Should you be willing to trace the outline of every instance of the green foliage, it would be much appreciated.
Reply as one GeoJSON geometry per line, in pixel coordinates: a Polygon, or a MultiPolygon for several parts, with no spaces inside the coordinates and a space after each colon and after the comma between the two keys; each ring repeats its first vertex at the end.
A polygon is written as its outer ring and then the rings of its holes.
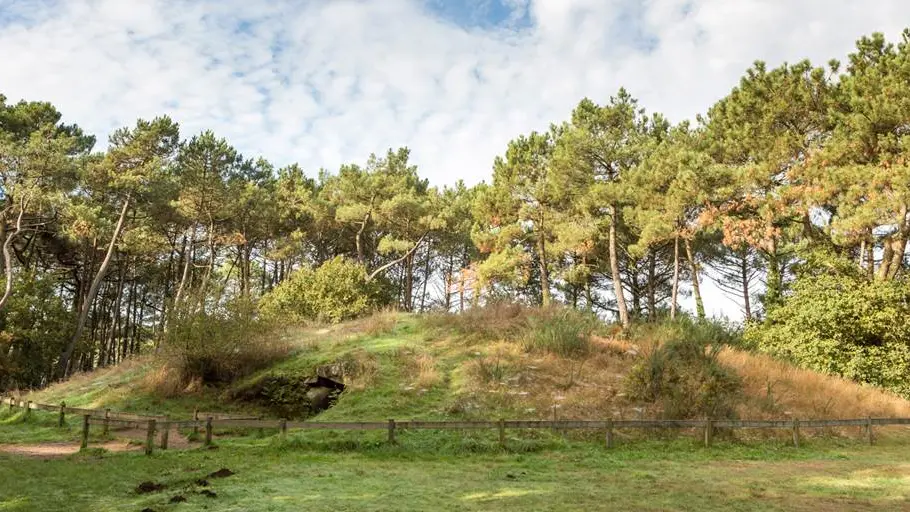
{"type": "Polygon", "coordinates": [[[743,384],[739,376],[732,370],[720,364],[717,358],[719,345],[708,346],[694,339],[678,338],[662,344],[647,354],[641,362],[634,366],[626,379],[626,388],[630,399],[659,404],[665,417],[670,419],[709,418],[732,418],[736,416],[736,407],[742,395],[743,384]]]}
{"type": "Polygon", "coordinates": [[[256,318],[254,305],[247,299],[238,298],[212,310],[201,310],[194,306],[194,301],[188,301],[173,312],[168,327],[160,339],[161,355],[167,372],[157,384],[159,391],[170,393],[178,392],[187,386],[197,384],[220,384],[230,382],[267,366],[287,356],[291,349],[277,331],[265,321],[256,318]]]}
{"type": "Polygon", "coordinates": [[[910,396],[910,384],[906,381],[910,372],[910,284],[905,280],[888,281],[872,280],[859,275],[807,274],[793,284],[791,293],[780,306],[769,311],[765,323],[750,325],[745,334],[746,340],[766,352],[792,361],[804,367],[888,388],[905,396],[910,396]]]}
{"type": "Polygon", "coordinates": [[[370,280],[363,265],[339,256],[332,259],[315,269],[303,268],[294,272],[291,276],[262,298],[260,305],[260,312],[265,319],[296,322],[307,321],[331,322],[335,323],[365,315],[387,304],[388,301],[379,280],[370,280]]]}
{"type": "Polygon", "coordinates": [[[50,377],[48,370],[59,355],[67,338],[71,333],[74,316],[57,292],[57,281],[51,277],[23,273],[15,283],[11,297],[6,307],[0,314],[0,389],[40,387],[48,383],[50,377]]]}

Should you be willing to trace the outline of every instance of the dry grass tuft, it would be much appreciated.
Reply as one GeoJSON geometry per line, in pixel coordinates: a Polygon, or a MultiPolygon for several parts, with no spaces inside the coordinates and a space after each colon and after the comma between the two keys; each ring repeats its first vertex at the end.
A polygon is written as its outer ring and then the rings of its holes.
{"type": "Polygon", "coordinates": [[[417,378],[415,383],[419,388],[428,389],[438,384],[442,381],[442,377],[437,368],[436,360],[429,354],[424,353],[416,356],[415,361],[418,371],[417,378]]]}

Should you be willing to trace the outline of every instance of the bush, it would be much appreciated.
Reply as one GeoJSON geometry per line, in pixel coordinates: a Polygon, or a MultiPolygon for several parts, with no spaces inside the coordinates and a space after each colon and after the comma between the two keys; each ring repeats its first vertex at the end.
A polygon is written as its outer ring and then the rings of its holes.
{"type": "Polygon", "coordinates": [[[732,370],[720,364],[717,357],[719,345],[706,346],[699,341],[691,339],[679,339],[665,342],[645,356],[644,360],[635,366],[627,377],[626,386],[629,398],[655,404],[661,407],[664,417],[669,419],[712,418],[732,418],[736,416],[736,408],[742,396],[743,383],[740,377],[732,370]]]}
{"type": "Polygon", "coordinates": [[[874,281],[858,275],[804,275],[794,283],[790,293],[779,306],[769,311],[765,323],[750,325],[745,334],[746,340],[762,351],[791,361],[802,367],[888,388],[906,397],[910,397],[910,384],[907,377],[910,373],[910,285],[905,281],[874,281]]]}
{"type": "Polygon", "coordinates": [[[597,319],[592,315],[584,313],[574,309],[562,307],[553,307],[539,310],[528,316],[523,340],[525,347],[529,350],[543,351],[552,353],[565,357],[573,357],[585,355],[590,351],[591,346],[590,337],[597,324],[597,319]]]}
{"type": "Polygon", "coordinates": [[[260,305],[260,311],[264,318],[274,320],[339,322],[365,315],[389,303],[380,282],[368,280],[366,270],[362,265],[339,256],[326,262],[316,269],[304,268],[296,271],[291,276],[262,298],[260,305]]]}
{"type": "Polygon", "coordinates": [[[156,375],[155,388],[163,394],[173,394],[195,385],[228,383],[268,366],[290,354],[290,346],[269,324],[256,318],[254,305],[248,300],[236,299],[211,311],[197,311],[191,300],[171,314],[167,330],[159,340],[164,371],[156,375]]]}

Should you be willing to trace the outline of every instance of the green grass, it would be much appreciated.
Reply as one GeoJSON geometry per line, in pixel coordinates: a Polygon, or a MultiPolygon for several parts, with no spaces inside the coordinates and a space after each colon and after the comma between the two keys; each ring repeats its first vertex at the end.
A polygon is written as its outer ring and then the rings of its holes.
{"type": "Polygon", "coordinates": [[[375,435],[354,446],[343,442],[343,436],[300,434],[281,447],[273,438],[221,441],[219,449],[158,453],[153,456],[92,452],[63,459],[43,460],[0,455],[0,511],[108,511],[152,509],[157,511],[240,510],[294,511],[299,510],[586,510],[902,510],[910,506],[910,469],[905,461],[906,446],[884,440],[873,448],[854,443],[816,442],[798,450],[775,442],[747,445],[723,444],[711,449],[700,448],[693,440],[624,444],[609,452],[594,443],[563,442],[560,446],[546,445],[541,450],[518,453],[499,450],[493,442],[494,434],[476,436],[473,453],[422,432],[402,433],[399,446],[387,446],[375,435]],[[194,481],[222,468],[228,468],[237,474],[223,479],[209,479],[209,487],[198,487],[194,481]],[[167,485],[165,491],[138,495],[134,488],[145,480],[167,485]],[[167,503],[177,494],[189,501],[174,505],[167,503]],[[203,488],[217,493],[216,499],[199,494],[203,488]],[[438,452],[427,451],[435,442],[438,452]]]}

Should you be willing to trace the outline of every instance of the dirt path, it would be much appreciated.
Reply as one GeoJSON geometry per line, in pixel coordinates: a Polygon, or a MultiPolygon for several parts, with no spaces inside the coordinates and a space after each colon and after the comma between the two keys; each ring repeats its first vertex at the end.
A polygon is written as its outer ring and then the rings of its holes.
{"type": "MultiPolygon", "coordinates": [[[[40,458],[57,458],[72,455],[80,451],[80,443],[76,442],[44,442],[46,443],[26,444],[14,444],[0,445],[0,453],[19,455],[40,458]]],[[[118,452],[133,451],[141,449],[141,446],[134,445],[125,440],[117,440],[103,443],[90,445],[91,448],[102,448],[111,452],[118,452]]]]}
{"type": "MultiPolygon", "coordinates": [[[[42,458],[58,458],[72,455],[80,452],[80,443],[75,441],[71,442],[55,442],[49,442],[22,444],[0,444],[0,453],[42,458]]],[[[126,429],[111,432],[117,439],[100,443],[90,443],[88,448],[101,448],[110,452],[141,451],[147,434],[145,429],[126,429]]],[[[198,442],[192,442],[185,436],[180,434],[175,428],[169,431],[168,443],[169,449],[184,450],[198,445],[198,442]]],[[[156,436],[156,450],[160,446],[161,434],[159,431],[156,436]]]]}

